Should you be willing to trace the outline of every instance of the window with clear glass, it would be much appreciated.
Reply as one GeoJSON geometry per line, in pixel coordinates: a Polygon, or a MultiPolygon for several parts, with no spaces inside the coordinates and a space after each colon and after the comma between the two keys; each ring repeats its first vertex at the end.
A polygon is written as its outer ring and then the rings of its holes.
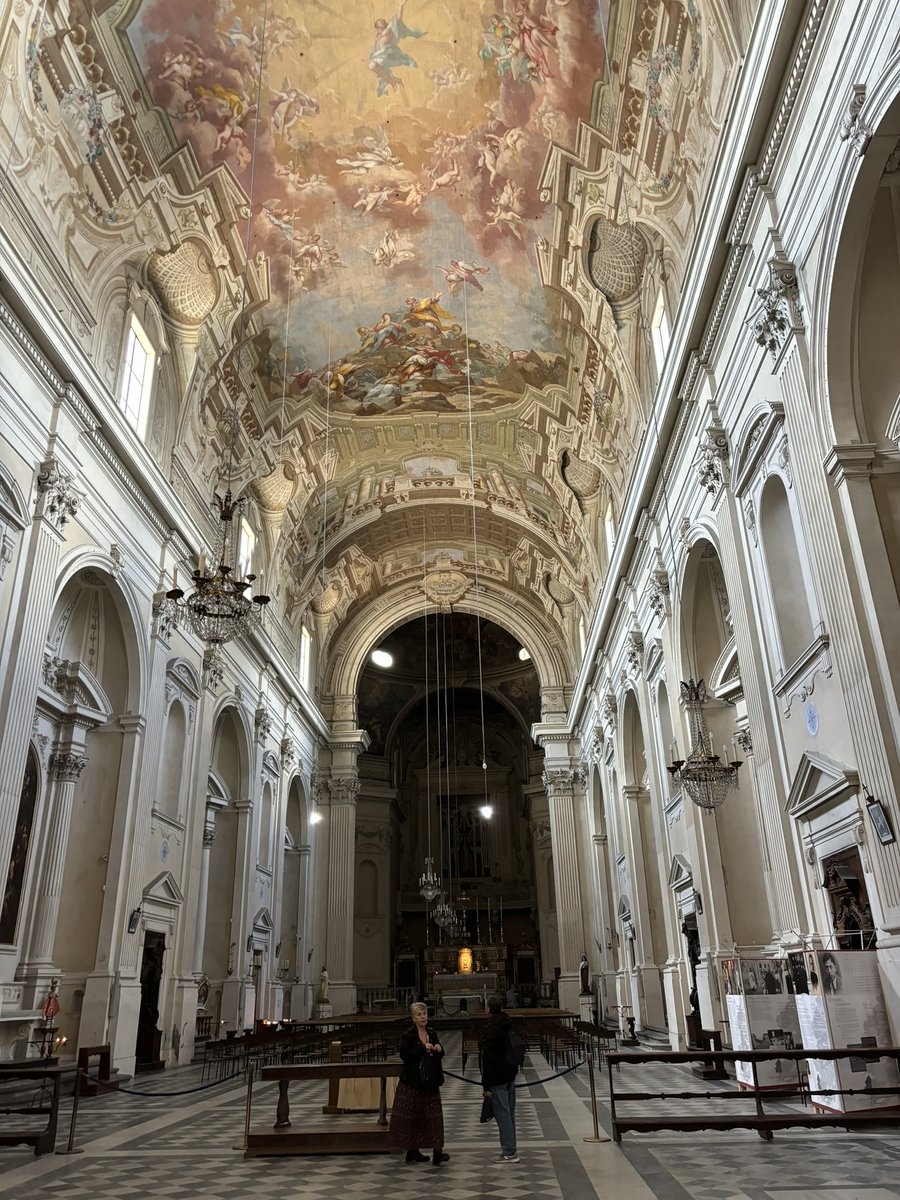
{"type": "Polygon", "coordinates": [[[670,339],[670,327],[666,311],[663,291],[659,290],[651,324],[651,336],[657,375],[662,372],[670,339]]]}
{"type": "Polygon", "coordinates": [[[141,437],[145,435],[148,420],[156,355],[149,339],[136,317],[132,314],[126,339],[121,383],[119,393],[119,404],[130,424],[141,437]]]}
{"type": "Polygon", "coordinates": [[[300,647],[299,673],[301,686],[308,691],[309,689],[311,669],[311,645],[312,639],[309,631],[304,625],[301,629],[300,647]]]}
{"type": "Polygon", "coordinates": [[[251,572],[255,546],[256,537],[252,527],[246,518],[242,518],[240,524],[237,555],[237,573],[240,578],[244,578],[251,572]]]}

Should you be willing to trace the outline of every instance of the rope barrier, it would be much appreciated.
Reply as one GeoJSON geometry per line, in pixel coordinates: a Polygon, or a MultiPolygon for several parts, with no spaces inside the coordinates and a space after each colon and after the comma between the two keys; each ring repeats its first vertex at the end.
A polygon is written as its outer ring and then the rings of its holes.
{"type": "Polygon", "coordinates": [[[212,1088],[241,1076],[244,1072],[237,1072],[222,1079],[190,1088],[173,1091],[145,1091],[117,1086],[114,1082],[101,1080],[94,1077],[88,1077],[90,1081],[108,1090],[135,1096],[154,1098],[158,1097],[162,1098],[186,1095],[212,1088]]]}
{"type": "MultiPolygon", "coordinates": [[[[555,1073],[548,1077],[516,1084],[517,1089],[541,1085],[562,1077],[584,1065],[587,1060],[583,1058],[580,1062],[555,1073]]],[[[444,1075],[481,1088],[481,1081],[469,1078],[444,1069],[444,1075]]]]}

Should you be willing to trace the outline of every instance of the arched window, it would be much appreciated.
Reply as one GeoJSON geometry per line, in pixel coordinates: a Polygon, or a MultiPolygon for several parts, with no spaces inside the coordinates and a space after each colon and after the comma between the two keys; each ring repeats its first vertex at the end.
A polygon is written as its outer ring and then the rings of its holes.
{"type": "Polygon", "coordinates": [[[664,768],[674,758],[680,757],[672,752],[674,736],[668,693],[665,683],[660,682],[657,693],[657,699],[659,730],[661,746],[661,764],[663,768],[661,775],[664,785],[674,791],[675,785],[671,783],[671,777],[664,768]]]}
{"type": "Polygon", "coordinates": [[[259,862],[261,866],[267,869],[271,866],[271,852],[273,805],[273,792],[271,786],[267,781],[262,791],[260,826],[259,855],[259,862]]]}
{"type": "Polygon", "coordinates": [[[180,815],[182,782],[184,775],[185,751],[187,735],[187,726],[184,708],[178,700],[172,702],[166,721],[162,757],[160,770],[156,806],[160,812],[177,819],[180,815]]]}
{"type": "Polygon", "coordinates": [[[792,665],[810,645],[813,639],[813,626],[792,511],[784,484],[779,475],[772,475],[765,484],[760,501],[760,530],[777,633],[780,645],[782,670],[792,665]]]}

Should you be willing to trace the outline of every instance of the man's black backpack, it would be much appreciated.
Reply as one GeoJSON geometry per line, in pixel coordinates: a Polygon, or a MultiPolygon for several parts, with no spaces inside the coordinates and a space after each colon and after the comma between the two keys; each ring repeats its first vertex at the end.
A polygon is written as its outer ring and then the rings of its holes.
{"type": "Polygon", "coordinates": [[[526,1046],[524,1041],[516,1032],[511,1030],[507,1035],[505,1054],[505,1061],[509,1067],[520,1068],[524,1062],[526,1051],[526,1046]]]}

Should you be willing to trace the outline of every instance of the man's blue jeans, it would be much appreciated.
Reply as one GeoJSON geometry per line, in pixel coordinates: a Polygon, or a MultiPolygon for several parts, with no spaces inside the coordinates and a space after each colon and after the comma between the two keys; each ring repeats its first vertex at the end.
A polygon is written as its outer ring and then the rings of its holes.
{"type": "Polygon", "coordinates": [[[516,1088],[514,1082],[509,1083],[492,1085],[491,1089],[494,1114],[498,1127],[501,1149],[504,1156],[511,1156],[517,1154],[516,1141],[515,1118],[516,1088]]]}

